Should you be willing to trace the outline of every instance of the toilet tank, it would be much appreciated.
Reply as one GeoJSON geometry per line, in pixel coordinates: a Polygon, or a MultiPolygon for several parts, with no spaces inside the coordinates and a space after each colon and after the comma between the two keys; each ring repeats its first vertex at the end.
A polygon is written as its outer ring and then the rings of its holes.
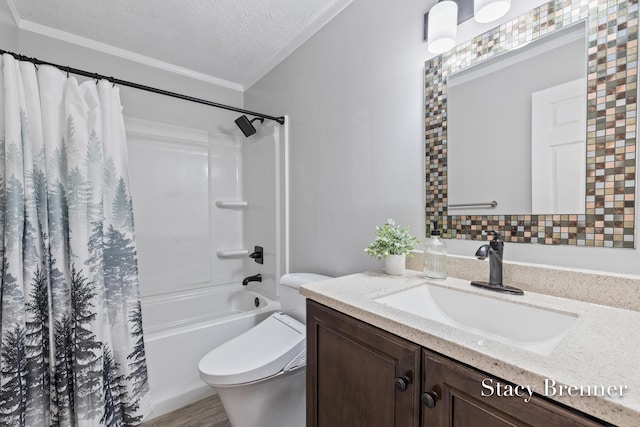
{"type": "Polygon", "coordinates": [[[333,277],[311,273],[290,273],[282,276],[280,280],[279,290],[281,302],[282,311],[299,321],[306,324],[306,314],[305,297],[299,293],[300,286],[304,284],[331,279],[333,277]]]}

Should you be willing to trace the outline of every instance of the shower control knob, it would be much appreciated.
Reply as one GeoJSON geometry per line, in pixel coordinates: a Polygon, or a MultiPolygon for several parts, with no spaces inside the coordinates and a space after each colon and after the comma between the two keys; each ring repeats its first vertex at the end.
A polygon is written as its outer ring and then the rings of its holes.
{"type": "Polygon", "coordinates": [[[434,408],[439,397],[438,393],[434,390],[428,392],[426,392],[421,395],[421,401],[424,406],[428,408],[434,408]]]}
{"type": "Polygon", "coordinates": [[[395,386],[396,390],[401,391],[405,391],[411,383],[410,379],[406,376],[401,376],[403,377],[396,377],[394,381],[395,386]]]}

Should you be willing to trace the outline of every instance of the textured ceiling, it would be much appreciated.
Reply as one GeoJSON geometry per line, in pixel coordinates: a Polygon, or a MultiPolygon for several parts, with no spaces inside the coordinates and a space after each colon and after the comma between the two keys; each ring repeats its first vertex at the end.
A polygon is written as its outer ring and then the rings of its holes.
{"type": "Polygon", "coordinates": [[[247,87],[260,78],[303,41],[326,23],[352,0],[58,0],[54,1],[32,0],[7,0],[19,27],[21,22],[30,22],[115,47],[247,87]]]}

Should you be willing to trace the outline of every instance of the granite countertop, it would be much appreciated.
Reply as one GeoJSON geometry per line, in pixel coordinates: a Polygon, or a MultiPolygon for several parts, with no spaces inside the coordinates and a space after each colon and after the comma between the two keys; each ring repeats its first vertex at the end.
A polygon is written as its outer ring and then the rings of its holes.
{"type": "Polygon", "coordinates": [[[454,278],[432,281],[424,278],[422,272],[408,271],[402,276],[392,276],[379,272],[365,272],[301,286],[301,293],[308,298],[459,361],[518,385],[533,387],[537,393],[618,426],[638,427],[640,423],[640,312],[529,292],[522,296],[500,294],[470,286],[469,281],[454,278]],[[542,355],[459,328],[441,323],[379,303],[374,299],[424,284],[440,286],[550,310],[574,314],[578,316],[564,337],[549,355],[542,355]],[[603,386],[612,390],[611,395],[597,396],[558,395],[559,385],[585,387],[603,386]],[[554,390],[550,385],[554,380],[557,386],[554,390]]]}

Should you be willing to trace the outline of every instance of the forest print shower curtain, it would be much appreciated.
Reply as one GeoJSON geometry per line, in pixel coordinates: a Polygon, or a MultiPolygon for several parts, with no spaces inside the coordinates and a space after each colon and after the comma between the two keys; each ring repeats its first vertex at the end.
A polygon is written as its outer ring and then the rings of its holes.
{"type": "Polygon", "coordinates": [[[2,262],[0,304],[0,426],[123,426],[139,424],[150,408],[139,296],[137,259],[128,177],[124,125],[118,89],[106,81],[78,83],[76,79],[55,68],[17,61],[6,53],[0,59],[0,170],[0,255],[2,262]]]}

